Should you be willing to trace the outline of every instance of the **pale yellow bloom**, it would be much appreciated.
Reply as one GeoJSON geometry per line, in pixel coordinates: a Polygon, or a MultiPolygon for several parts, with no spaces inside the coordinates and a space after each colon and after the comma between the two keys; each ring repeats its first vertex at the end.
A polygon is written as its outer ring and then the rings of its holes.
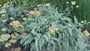
{"type": "Polygon", "coordinates": [[[12,34],[11,33],[12,38],[16,38],[16,36],[12,34]]]}
{"type": "Polygon", "coordinates": [[[6,31],[7,28],[2,28],[2,31],[6,31]]]}
{"type": "Polygon", "coordinates": [[[11,17],[10,16],[10,20],[13,20],[15,18],[11,17]]]}
{"type": "Polygon", "coordinates": [[[21,39],[22,38],[26,39],[27,38],[26,33],[24,33],[21,35],[21,39]]]}
{"type": "Polygon", "coordinates": [[[11,39],[9,42],[12,43],[16,43],[16,40],[11,39]]]}
{"type": "Polygon", "coordinates": [[[2,6],[1,4],[0,7],[2,6]]]}
{"type": "Polygon", "coordinates": [[[78,4],[76,7],[77,8],[79,8],[78,4]]]}
{"type": "Polygon", "coordinates": [[[88,31],[86,30],[85,29],[84,33],[87,37],[88,36],[90,35],[88,31]]]}
{"type": "Polygon", "coordinates": [[[66,4],[69,4],[69,2],[66,2],[66,4]]]}
{"type": "Polygon", "coordinates": [[[82,25],[84,22],[85,21],[81,21],[82,25]]]}
{"type": "Polygon", "coordinates": [[[2,20],[3,23],[7,21],[6,20],[2,20]]]}
{"type": "Polygon", "coordinates": [[[39,7],[42,5],[40,4],[36,5],[39,7]]]}
{"type": "Polygon", "coordinates": [[[21,17],[24,17],[24,15],[21,15],[21,17]]]}
{"type": "Polygon", "coordinates": [[[69,27],[71,27],[71,24],[68,24],[69,27]]]}
{"type": "Polygon", "coordinates": [[[51,34],[55,34],[55,30],[54,26],[50,26],[52,27],[49,27],[49,30],[51,34]]]}
{"type": "Polygon", "coordinates": [[[78,37],[81,38],[83,37],[79,34],[78,37]]]}
{"type": "Polygon", "coordinates": [[[14,34],[17,36],[18,36],[18,33],[14,34]]]}
{"type": "Polygon", "coordinates": [[[11,26],[14,24],[10,23],[11,26]]]}
{"type": "Polygon", "coordinates": [[[7,43],[6,42],[5,47],[7,47],[11,46],[11,43],[7,43]]]}
{"type": "Polygon", "coordinates": [[[50,6],[50,3],[48,3],[43,6],[50,6]]]}
{"type": "Polygon", "coordinates": [[[23,18],[23,20],[26,20],[26,18],[23,18]]]}
{"type": "Polygon", "coordinates": [[[6,15],[4,14],[1,16],[4,17],[6,15]]]}
{"type": "Polygon", "coordinates": [[[71,4],[74,5],[76,4],[76,1],[72,1],[71,4]]]}
{"type": "Polygon", "coordinates": [[[44,21],[47,21],[47,19],[44,19],[44,21]]]}
{"type": "Polygon", "coordinates": [[[81,25],[83,24],[79,23],[77,24],[81,25]]]}
{"type": "Polygon", "coordinates": [[[6,10],[4,8],[0,13],[6,13],[6,10]]]}
{"type": "Polygon", "coordinates": [[[54,29],[57,31],[60,29],[56,28],[54,29]]]}

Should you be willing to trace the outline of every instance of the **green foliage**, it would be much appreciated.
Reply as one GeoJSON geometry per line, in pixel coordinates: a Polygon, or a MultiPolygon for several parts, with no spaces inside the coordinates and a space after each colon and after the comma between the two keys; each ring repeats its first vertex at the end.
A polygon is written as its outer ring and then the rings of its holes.
{"type": "MultiPolygon", "coordinates": [[[[80,42],[81,41],[77,39],[81,39],[77,36],[81,33],[81,27],[79,27],[83,25],[78,25],[78,21],[77,21],[76,17],[74,17],[75,19],[75,23],[76,24],[72,23],[71,19],[65,16],[64,17],[64,13],[58,13],[57,8],[51,7],[52,6],[47,7],[41,6],[43,7],[38,7],[38,11],[42,12],[41,13],[41,15],[39,17],[33,16],[33,18],[31,14],[28,18],[29,19],[24,20],[26,21],[21,23],[25,26],[25,31],[28,37],[26,38],[28,39],[21,39],[20,43],[24,46],[26,47],[24,48],[30,48],[30,51],[42,51],[43,49],[49,51],[60,51],[58,50],[63,51],[61,50],[66,51],[73,51],[82,50],[81,48],[80,50],[81,46],[81,44],[79,47],[80,42]],[[51,34],[54,32],[51,31],[53,28],[51,29],[49,28],[52,27],[54,26],[55,29],[56,27],[57,28],[59,29],[54,31],[55,34],[51,34]],[[72,26],[67,25],[69,24],[72,26]],[[48,20],[45,20],[46,19],[48,20]]],[[[84,44],[85,47],[83,47],[83,51],[84,50],[86,50],[86,44],[85,46],[84,44]]],[[[85,41],[84,40],[82,37],[83,41],[85,41]]],[[[35,12],[37,12],[36,10],[35,12]]],[[[81,42],[83,43],[85,42],[81,42]]]]}

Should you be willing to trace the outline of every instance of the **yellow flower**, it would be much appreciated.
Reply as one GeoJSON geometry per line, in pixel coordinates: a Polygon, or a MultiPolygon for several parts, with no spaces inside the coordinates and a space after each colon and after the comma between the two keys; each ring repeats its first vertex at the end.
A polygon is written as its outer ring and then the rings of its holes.
{"type": "Polygon", "coordinates": [[[37,10],[37,8],[34,8],[34,10],[37,10]]]}
{"type": "Polygon", "coordinates": [[[2,31],[6,31],[6,28],[2,28],[2,31]]]}
{"type": "Polygon", "coordinates": [[[4,14],[1,16],[4,17],[6,15],[4,14]]]}
{"type": "Polygon", "coordinates": [[[57,31],[60,29],[56,28],[54,29],[57,31]]]}
{"type": "Polygon", "coordinates": [[[21,35],[21,39],[22,38],[26,39],[27,38],[26,33],[24,33],[21,35]]]}
{"type": "Polygon", "coordinates": [[[11,43],[7,43],[6,42],[5,47],[7,47],[11,46],[11,43]]]}
{"type": "Polygon", "coordinates": [[[76,4],[76,1],[72,1],[71,4],[74,5],[76,4]]]}
{"type": "Polygon", "coordinates": [[[81,21],[82,25],[84,22],[85,21],[81,21]]]}
{"type": "Polygon", "coordinates": [[[6,13],[6,10],[4,8],[0,13],[6,13]]]}
{"type": "Polygon", "coordinates": [[[1,4],[0,7],[2,6],[1,4]]]}
{"type": "Polygon", "coordinates": [[[28,10],[23,10],[25,12],[28,10]]]}
{"type": "Polygon", "coordinates": [[[81,38],[83,37],[79,34],[78,37],[81,38]]]}
{"type": "Polygon", "coordinates": [[[44,21],[47,21],[47,19],[44,19],[44,21]]]}
{"type": "Polygon", "coordinates": [[[17,36],[18,36],[18,33],[14,34],[17,36]]]}
{"type": "Polygon", "coordinates": [[[48,3],[43,6],[50,6],[50,3],[48,3]]]}
{"type": "Polygon", "coordinates": [[[1,39],[4,41],[8,40],[10,37],[10,35],[8,34],[2,34],[0,38],[1,39]]]}
{"type": "Polygon", "coordinates": [[[24,15],[21,15],[21,17],[24,17],[24,15]]]}
{"type": "Polygon", "coordinates": [[[81,25],[83,24],[79,23],[77,24],[81,25]]]}
{"type": "Polygon", "coordinates": [[[76,7],[77,8],[79,8],[78,4],[76,7]]]}
{"type": "Polygon", "coordinates": [[[7,2],[8,5],[10,2],[7,2]]]}
{"type": "Polygon", "coordinates": [[[16,43],[16,40],[11,39],[9,42],[12,43],[16,43]]]}
{"type": "Polygon", "coordinates": [[[29,14],[25,14],[28,16],[29,16],[29,14]]]}
{"type": "Polygon", "coordinates": [[[22,28],[24,28],[24,26],[22,25],[19,26],[22,28]]]}
{"type": "Polygon", "coordinates": [[[40,4],[36,5],[39,7],[42,5],[40,4]]]}
{"type": "Polygon", "coordinates": [[[12,38],[16,38],[16,36],[12,34],[11,33],[12,38]]]}
{"type": "Polygon", "coordinates": [[[15,18],[11,17],[10,16],[10,20],[13,20],[15,18]]]}
{"type": "Polygon", "coordinates": [[[7,22],[5,21],[7,20],[2,20],[3,23],[7,22]]]}
{"type": "Polygon", "coordinates": [[[55,34],[55,30],[54,26],[50,26],[52,27],[49,27],[49,30],[51,34],[55,34]]]}
{"type": "Polygon", "coordinates": [[[85,29],[84,33],[87,37],[88,36],[90,35],[88,31],[86,30],[85,29]]]}
{"type": "Polygon", "coordinates": [[[66,2],[66,4],[69,4],[69,2],[66,2]]]}
{"type": "Polygon", "coordinates": [[[39,17],[41,13],[42,12],[36,11],[35,14],[36,17],[39,17]]]}
{"type": "Polygon", "coordinates": [[[71,27],[71,24],[68,24],[69,27],[71,27]]]}
{"type": "Polygon", "coordinates": [[[0,42],[3,42],[3,40],[4,39],[0,38],[0,42]]]}
{"type": "Polygon", "coordinates": [[[10,23],[11,26],[14,24],[10,23]]]}
{"type": "Polygon", "coordinates": [[[23,20],[26,20],[26,18],[23,18],[23,20]]]}

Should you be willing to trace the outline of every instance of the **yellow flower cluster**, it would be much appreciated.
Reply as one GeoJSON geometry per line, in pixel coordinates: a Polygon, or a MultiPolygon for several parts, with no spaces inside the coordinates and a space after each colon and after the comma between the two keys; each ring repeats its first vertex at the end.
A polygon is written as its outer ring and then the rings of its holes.
{"type": "Polygon", "coordinates": [[[12,34],[11,33],[12,38],[16,38],[17,35],[18,37],[18,33],[14,34],[16,35],[12,34]]]}
{"type": "Polygon", "coordinates": [[[84,34],[87,36],[89,36],[90,34],[86,29],[84,32],[84,34]]]}
{"type": "Polygon", "coordinates": [[[10,6],[9,4],[8,6],[9,2],[8,2],[4,4],[3,7],[8,9],[10,6]]]}
{"type": "Polygon", "coordinates": [[[11,39],[9,42],[12,43],[16,43],[16,40],[11,39]]]}
{"type": "Polygon", "coordinates": [[[90,36],[90,33],[86,30],[84,31],[82,31],[84,32],[78,35],[79,38],[82,38],[83,34],[84,33],[86,36],[90,36]]]}
{"type": "Polygon", "coordinates": [[[10,35],[8,34],[3,34],[0,36],[0,40],[1,42],[6,41],[10,38],[10,35]]]}
{"type": "Polygon", "coordinates": [[[0,13],[6,13],[6,10],[4,8],[0,13]]]}
{"type": "Polygon", "coordinates": [[[8,29],[6,28],[2,28],[2,31],[6,31],[8,29]]]}
{"type": "Polygon", "coordinates": [[[39,17],[41,13],[40,11],[30,11],[29,14],[34,15],[37,17],[39,17]]]}
{"type": "Polygon", "coordinates": [[[14,27],[15,30],[18,30],[20,28],[18,27],[24,28],[24,26],[19,23],[21,22],[17,21],[13,21],[9,24],[14,27]]]}
{"type": "Polygon", "coordinates": [[[69,27],[71,27],[71,24],[68,24],[69,27]]]}
{"type": "Polygon", "coordinates": [[[11,46],[11,43],[7,43],[6,42],[5,47],[7,47],[11,46]]]}
{"type": "Polygon", "coordinates": [[[5,17],[7,15],[3,14],[2,17],[5,17]]]}
{"type": "Polygon", "coordinates": [[[43,6],[47,6],[46,7],[50,6],[50,3],[48,3],[43,6]]]}
{"type": "Polygon", "coordinates": [[[7,20],[2,20],[3,23],[7,22],[5,21],[7,20]]]}
{"type": "Polygon", "coordinates": [[[76,4],[76,1],[72,1],[71,4],[74,5],[76,4]]]}
{"type": "Polygon", "coordinates": [[[82,38],[83,34],[84,33],[82,33],[77,36],[80,38],[82,38]]]}
{"type": "Polygon", "coordinates": [[[55,34],[55,30],[58,31],[59,29],[54,27],[53,24],[50,28],[49,26],[49,30],[51,34],[55,34]]]}
{"type": "Polygon", "coordinates": [[[24,33],[21,35],[21,39],[22,38],[26,39],[27,38],[26,33],[24,33]]]}

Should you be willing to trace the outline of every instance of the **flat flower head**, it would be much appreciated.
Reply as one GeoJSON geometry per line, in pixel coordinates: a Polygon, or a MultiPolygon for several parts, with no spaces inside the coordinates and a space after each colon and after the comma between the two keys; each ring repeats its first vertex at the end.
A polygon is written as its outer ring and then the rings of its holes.
{"type": "Polygon", "coordinates": [[[21,17],[24,17],[24,15],[21,15],[21,17]]]}
{"type": "Polygon", "coordinates": [[[76,1],[72,1],[71,4],[74,5],[76,4],[76,1]]]}
{"type": "Polygon", "coordinates": [[[2,20],[3,23],[7,21],[6,20],[2,20]]]}
{"type": "Polygon", "coordinates": [[[81,38],[83,37],[79,34],[78,37],[81,38]]]}
{"type": "Polygon", "coordinates": [[[81,21],[82,25],[84,22],[85,21],[81,21]]]}
{"type": "Polygon", "coordinates": [[[42,4],[38,4],[37,7],[40,7],[41,5],[42,4]]]}
{"type": "Polygon", "coordinates": [[[66,4],[69,4],[69,2],[66,2],[66,4]]]}
{"type": "Polygon", "coordinates": [[[23,18],[23,20],[26,20],[26,18],[23,18]]]}
{"type": "Polygon", "coordinates": [[[87,36],[89,36],[90,34],[86,29],[84,32],[84,34],[87,36]]]}
{"type": "Polygon", "coordinates": [[[71,24],[68,24],[69,27],[71,27],[71,24]]]}
{"type": "Polygon", "coordinates": [[[76,7],[77,8],[79,8],[78,4],[76,7]]]}
{"type": "Polygon", "coordinates": [[[43,6],[47,6],[46,7],[50,6],[50,3],[48,3],[43,6]]]}
{"type": "Polygon", "coordinates": [[[7,47],[11,46],[11,43],[7,43],[6,42],[5,47],[7,47]]]}
{"type": "Polygon", "coordinates": [[[22,38],[26,39],[27,38],[26,33],[24,33],[21,35],[21,39],[22,38]]]}
{"type": "Polygon", "coordinates": [[[2,28],[2,31],[6,31],[8,29],[6,28],[2,28]]]}

